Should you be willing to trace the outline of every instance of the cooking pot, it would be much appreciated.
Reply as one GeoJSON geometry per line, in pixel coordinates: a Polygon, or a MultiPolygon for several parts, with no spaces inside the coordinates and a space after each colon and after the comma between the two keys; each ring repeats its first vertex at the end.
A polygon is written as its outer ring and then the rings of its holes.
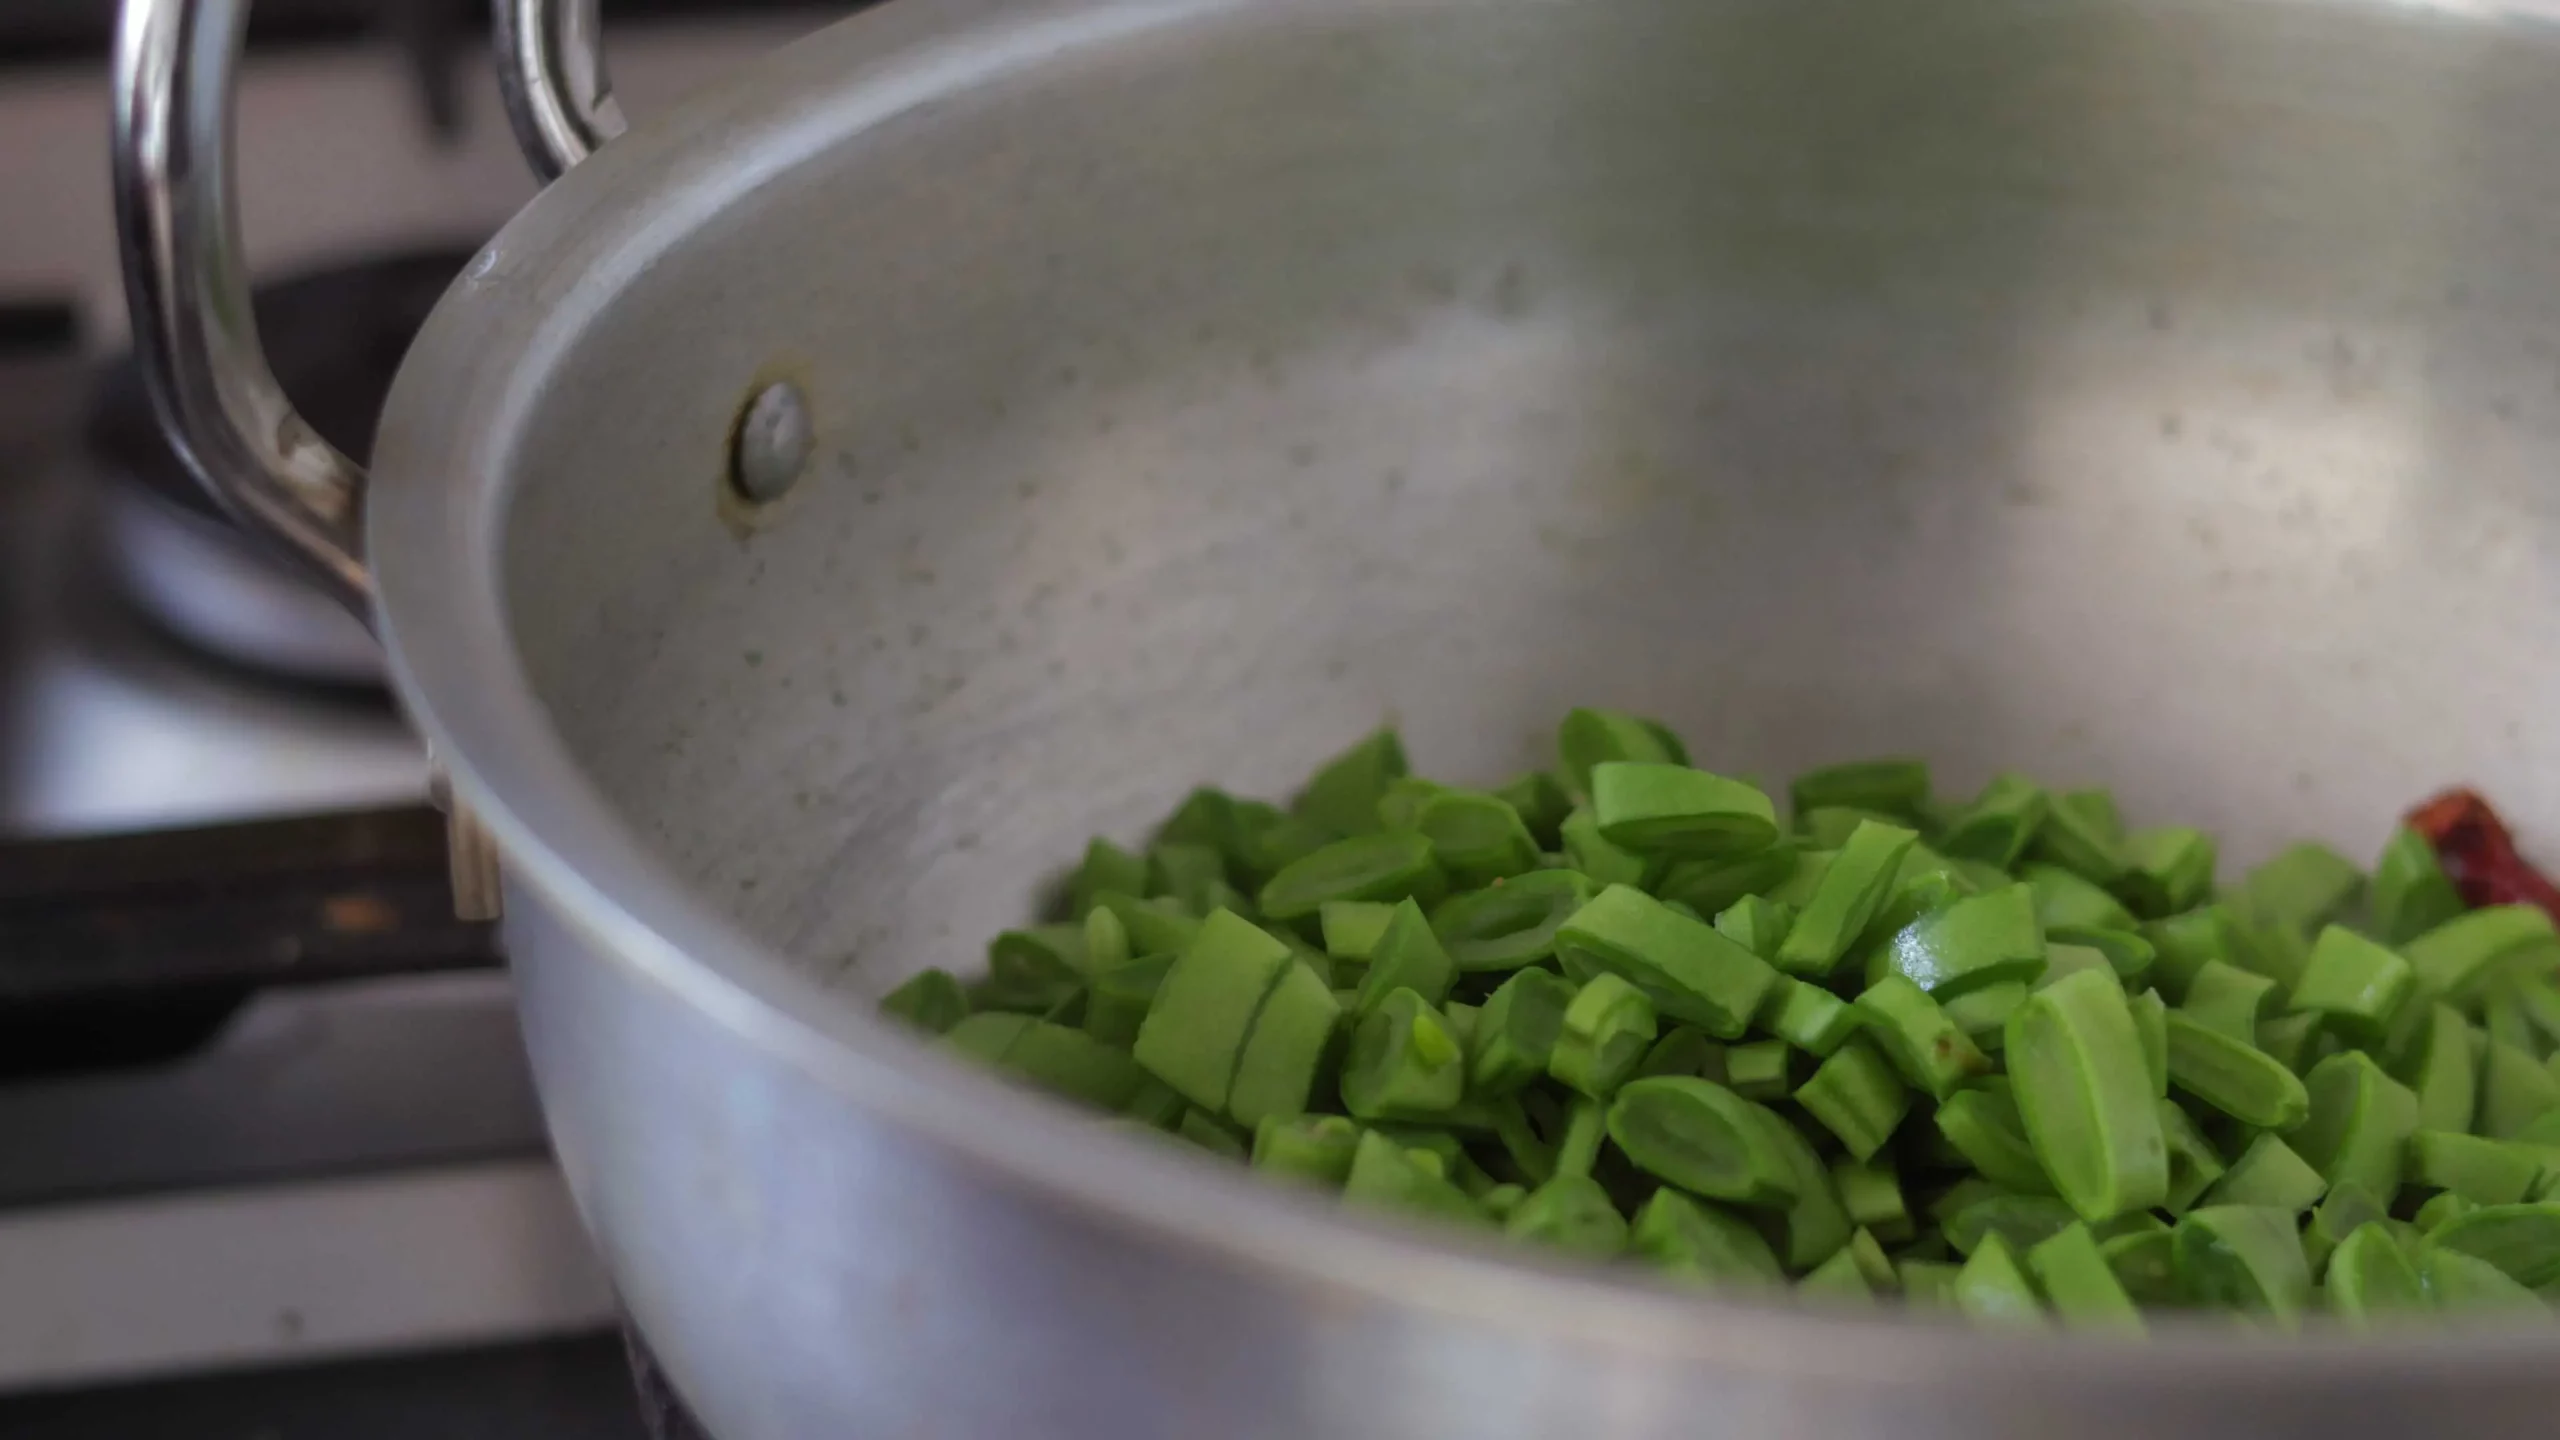
{"type": "Polygon", "coordinates": [[[2150,1342],[2004,1334],[1692,1293],[1363,1217],[1103,1128],[944,1058],[868,1013],[884,988],[1022,918],[1089,831],[1132,838],[1198,780],[1272,792],[1389,714],[1433,773],[1491,778],[1539,759],[1556,715],[1583,702],[1663,715],[1714,768],[1775,778],[1816,760],[1916,749],[1957,789],[2003,766],[2121,789],[2139,813],[2217,827],[2240,863],[2299,833],[2365,849],[2431,785],[2467,778],[2526,818],[2560,814],[2560,758],[2540,732],[2560,690],[2548,633],[2560,568],[2560,38],[2520,6],[2236,0],[900,0],[794,45],[683,108],[615,136],[589,14],[507,6],[517,114],[560,179],[469,264],[405,360],[365,478],[301,427],[259,362],[238,266],[222,138],[238,0],[130,0],[118,54],[120,195],[132,299],[166,412],[204,477],[366,608],[461,810],[496,847],[529,1047],[563,1167],[638,1324],[721,1440],[817,1436],[2266,1436],[2541,1433],[2560,1404],[2560,1339],[2547,1332],[2285,1337],[2163,1326],[2150,1342]]]}

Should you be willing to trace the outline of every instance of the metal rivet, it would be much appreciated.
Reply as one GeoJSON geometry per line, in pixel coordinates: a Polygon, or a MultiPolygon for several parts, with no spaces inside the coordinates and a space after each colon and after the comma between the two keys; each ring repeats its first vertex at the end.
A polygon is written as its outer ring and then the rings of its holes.
{"type": "Polygon", "coordinates": [[[768,503],[779,498],[798,482],[814,448],[814,436],[805,399],[797,388],[788,382],[776,382],[759,391],[747,406],[736,427],[731,460],[731,484],[740,495],[755,503],[768,503]]]}

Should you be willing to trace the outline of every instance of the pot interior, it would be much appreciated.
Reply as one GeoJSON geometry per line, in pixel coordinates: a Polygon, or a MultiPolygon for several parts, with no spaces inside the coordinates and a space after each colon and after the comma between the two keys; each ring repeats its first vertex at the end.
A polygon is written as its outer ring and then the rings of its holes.
{"type": "Polygon", "coordinates": [[[2001,768],[2117,788],[2131,817],[2220,830],[2226,876],[2297,834],[2370,855],[2400,808],[2447,781],[2481,784],[2531,832],[2560,807],[2560,772],[2539,728],[2560,690],[2545,634],[2560,553],[2560,232],[2560,55],[2537,30],[2380,4],[1781,0],[1300,0],[1002,10],[980,28],[882,11],[782,56],[735,143],[789,151],[724,192],[708,166],[652,196],[653,218],[593,240],[597,303],[550,348],[505,480],[504,587],[523,662],[570,750],[672,868],[762,937],[863,997],[930,963],[967,970],[1095,831],[1132,841],[1198,781],[1270,795],[1388,716],[1428,773],[1490,782],[1545,759],[1562,710],[1594,702],[1663,716],[1707,767],[1779,783],[1803,765],[1879,752],[1922,753],[1956,794],[2001,768]],[[744,399],[776,377],[806,392],[818,446],[798,488],[753,516],[723,496],[726,449],[744,399]]]}

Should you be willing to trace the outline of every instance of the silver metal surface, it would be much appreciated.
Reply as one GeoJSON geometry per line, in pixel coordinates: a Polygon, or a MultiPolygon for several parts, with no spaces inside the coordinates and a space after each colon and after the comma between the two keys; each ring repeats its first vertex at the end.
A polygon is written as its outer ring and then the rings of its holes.
{"type": "Polygon", "coordinates": [[[269,370],[257,338],[234,203],[229,143],[233,81],[248,0],[126,0],[116,35],[112,155],[119,235],[136,353],[180,456],[219,499],[291,550],[352,607],[365,605],[370,583],[360,552],[363,471],[302,422],[269,370]]]}
{"type": "Polygon", "coordinates": [[[1272,1436],[2296,1436],[2537,1433],[2560,1402],[2560,1342],[2547,1332],[2295,1338],[2163,1327],[2150,1343],[1999,1335],[1696,1296],[1357,1217],[1098,1127],[945,1060],[870,1016],[869,1000],[921,964],[965,965],[1092,830],[1131,837],[1203,778],[1271,791],[1389,713],[1433,773],[1492,778],[1536,758],[1565,706],[1593,701],[1662,714],[1712,766],[1769,777],[1840,755],[1917,749],[1956,791],[2009,764],[2223,831],[2235,867],[2302,833],[2367,851],[2410,798],[2463,778],[2550,837],[2560,760],[2540,734],[2560,687],[2542,639],[2560,571],[2560,202],[2542,139],[2560,125],[2560,37],[2517,11],[2324,0],[1296,0],[908,0],[839,25],[595,154],[503,231],[431,320],[389,402],[369,518],[394,681],[508,860],[508,926],[537,1080],[572,1189],[653,1346],[722,1440],[845,1434],[1272,1436]],[[741,528],[722,500],[735,396],[784,369],[820,423],[815,468],[765,523],[741,528]]]}
{"type": "Polygon", "coordinates": [[[101,515],[109,531],[102,555],[118,584],[156,623],[192,644],[246,667],[339,685],[379,684],[381,673],[380,649],[360,618],[328,594],[306,583],[298,570],[279,565],[236,528],[169,502],[130,477],[109,475],[101,515]]]}
{"type": "Polygon", "coordinates": [[[520,146],[540,180],[553,180],[626,129],[605,65],[598,0],[492,0],[501,95],[520,146]]]}
{"type": "Polygon", "coordinates": [[[777,382],[757,391],[739,420],[731,462],[731,481],[743,498],[756,503],[768,503],[779,498],[799,481],[813,452],[816,439],[805,401],[796,387],[787,382],[777,382]]]}

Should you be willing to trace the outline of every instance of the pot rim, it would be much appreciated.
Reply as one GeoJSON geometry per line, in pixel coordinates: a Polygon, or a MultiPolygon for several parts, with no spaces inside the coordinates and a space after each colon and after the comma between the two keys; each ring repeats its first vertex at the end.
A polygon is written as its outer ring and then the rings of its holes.
{"type": "MultiPolygon", "coordinates": [[[[617,139],[544,192],[489,242],[440,302],[399,371],[378,435],[365,530],[378,584],[376,619],[392,683],[453,787],[501,846],[514,902],[544,905],[596,951],[853,1103],[1096,1220],[1173,1239],[1200,1257],[1283,1284],[1628,1357],[1737,1366],[1811,1383],[1918,1386],[1970,1374],[1995,1387],[2228,1388],[2234,1393],[2314,1385],[2365,1392],[2406,1385],[2560,1384],[2560,1329],[2411,1333],[2390,1338],[2240,1336],[2227,1327],[2161,1324],[2147,1341],[2000,1332],[1724,1299],[1364,1216],[1167,1147],[1065,1123],[1067,1110],[951,1058],[826,986],[700,899],[641,843],[576,764],[530,686],[508,621],[502,571],[514,443],[569,342],[633,277],[733,200],[818,152],[944,96],[1067,51],[1195,21],[1294,23],[1256,0],[909,0],[843,20],[752,64],[744,73],[617,139]]],[[[1444,0],[1363,0],[1373,8],[1421,8],[1444,0]]]]}

